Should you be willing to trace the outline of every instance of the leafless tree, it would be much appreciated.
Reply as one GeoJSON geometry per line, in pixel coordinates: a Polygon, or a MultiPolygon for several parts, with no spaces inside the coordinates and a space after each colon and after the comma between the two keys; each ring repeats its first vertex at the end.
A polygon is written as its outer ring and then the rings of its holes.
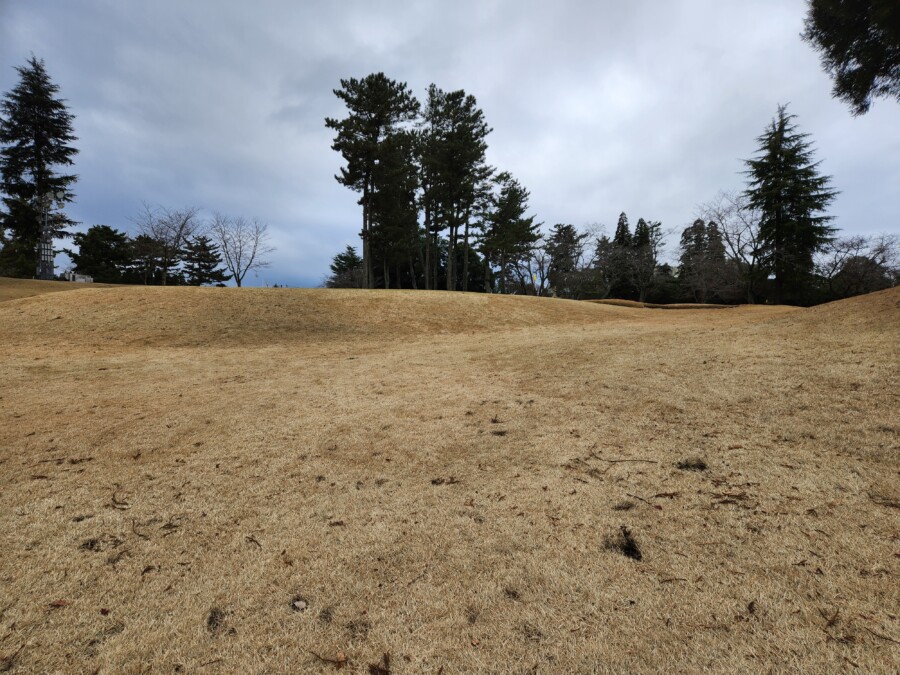
{"type": "Polygon", "coordinates": [[[140,233],[152,239],[157,244],[160,264],[160,283],[166,286],[168,273],[178,262],[182,250],[187,240],[201,229],[202,224],[198,217],[199,210],[194,207],[179,209],[171,209],[160,207],[153,207],[143,202],[141,208],[134,221],[139,227],[140,233]]]}
{"type": "Polygon", "coordinates": [[[732,191],[721,191],[711,201],[699,206],[698,215],[702,220],[715,222],[718,226],[728,255],[735,263],[748,303],[754,303],[755,285],[761,274],[760,264],[761,244],[759,236],[760,215],[758,211],[750,207],[743,193],[732,191]]]}
{"type": "Polygon", "coordinates": [[[844,298],[871,292],[897,285],[900,281],[900,237],[891,233],[874,236],[857,235],[833,240],[816,260],[816,271],[824,281],[830,298],[844,298]]]}
{"type": "Polygon", "coordinates": [[[210,231],[219,248],[226,266],[237,286],[241,287],[243,279],[249,271],[267,267],[271,263],[264,257],[275,250],[268,242],[268,226],[255,218],[248,220],[242,217],[231,217],[216,213],[210,225],[210,231]]]}
{"type": "Polygon", "coordinates": [[[515,274],[522,294],[543,296],[549,293],[549,277],[551,258],[545,247],[545,243],[541,241],[534,245],[527,255],[513,263],[512,270],[515,274]]]}

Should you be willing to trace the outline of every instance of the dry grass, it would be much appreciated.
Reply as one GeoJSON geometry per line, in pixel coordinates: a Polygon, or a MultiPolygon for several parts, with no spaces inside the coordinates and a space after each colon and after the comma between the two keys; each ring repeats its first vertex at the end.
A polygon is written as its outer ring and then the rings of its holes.
{"type": "MultiPolygon", "coordinates": [[[[1,302],[50,293],[75,290],[83,290],[87,286],[83,283],[51,281],[15,279],[0,277],[0,302],[1,302]]],[[[92,287],[104,287],[108,288],[111,286],[104,284],[93,284],[92,287]]]]}
{"type": "Polygon", "coordinates": [[[836,672],[896,672],[900,666],[900,489],[900,356],[900,289],[809,310],[776,307],[670,312],[541,299],[434,293],[203,289],[91,288],[0,303],[0,669],[24,672],[333,672],[339,665],[351,672],[836,672]],[[687,459],[706,462],[706,470],[677,468],[687,459]]]}

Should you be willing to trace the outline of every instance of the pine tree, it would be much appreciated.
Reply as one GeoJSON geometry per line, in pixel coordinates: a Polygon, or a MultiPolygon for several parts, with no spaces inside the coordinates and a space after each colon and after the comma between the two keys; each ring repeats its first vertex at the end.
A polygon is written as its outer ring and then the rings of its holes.
{"type": "Polygon", "coordinates": [[[680,245],[681,249],[678,279],[683,289],[689,293],[692,300],[702,303],[710,301],[714,295],[722,291],[727,282],[728,274],[728,263],[726,259],[726,252],[718,225],[714,222],[705,223],[702,219],[698,219],[682,232],[680,245]]]}
{"type": "Polygon", "coordinates": [[[821,53],[822,66],[834,79],[833,96],[849,104],[854,115],[860,115],[868,112],[873,97],[893,98],[900,103],[900,4],[895,0],[810,0],[803,38],[821,53]]]}
{"type": "Polygon", "coordinates": [[[572,298],[576,296],[576,287],[581,279],[580,271],[578,266],[584,252],[584,239],[589,235],[577,231],[575,227],[569,224],[558,224],[553,226],[545,247],[550,259],[548,278],[551,287],[559,297],[572,298]]]}
{"type": "MultiPolygon", "coordinates": [[[[20,82],[4,96],[0,108],[0,189],[4,208],[0,213],[0,229],[10,230],[8,242],[0,252],[0,272],[11,275],[29,277],[34,275],[37,265],[37,248],[50,195],[64,203],[73,201],[71,188],[78,176],[60,172],[73,164],[73,156],[79,151],[70,144],[77,139],[73,133],[73,116],[67,109],[64,100],[58,98],[59,87],[51,81],[43,62],[32,56],[24,67],[16,67],[20,82]]],[[[53,237],[69,236],[65,228],[75,224],[61,212],[48,213],[47,223],[53,237]]]]}
{"type": "Polygon", "coordinates": [[[610,296],[618,298],[629,298],[635,295],[634,286],[631,281],[631,274],[633,250],[633,242],[627,216],[623,211],[619,217],[616,229],[607,258],[607,264],[609,269],[608,276],[610,280],[610,296]]]}
{"type": "MultiPolygon", "coordinates": [[[[501,293],[507,293],[507,280],[510,276],[512,269],[530,253],[540,238],[539,228],[540,224],[534,222],[534,216],[525,217],[525,213],[528,209],[529,191],[507,172],[503,172],[494,179],[498,190],[494,208],[490,216],[489,224],[482,243],[486,263],[499,267],[501,293]]],[[[485,274],[486,291],[490,281],[490,274],[485,274]]]]}
{"type": "Polygon", "coordinates": [[[796,117],[787,113],[786,106],[779,106],[776,118],[759,138],[758,157],[744,161],[749,168],[744,172],[749,178],[747,192],[749,206],[761,212],[760,233],[762,266],[775,276],[775,300],[780,303],[789,300],[799,300],[813,270],[813,256],[831,240],[834,229],[826,225],[832,218],[823,213],[837,193],[829,187],[830,177],[818,173],[819,162],[813,162],[813,150],[807,134],[799,133],[792,121],[796,117]]]}
{"type": "Polygon", "coordinates": [[[77,272],[91,276],[96,283],[122,283],[127,271],[133,264],[133,253],[131,241],[125,233],[105,225],[94,225],[85,232],[73,234],[73,242],[78,250],[65,250],[73,262],[77,272]]]}
{"type": "Polygon", "coordinates": [[[210,285],[225,285],[223,284],[233,277],[221,267],[223,260],[218,248],[209,237],[201,235],[187,241],[182,258],[186,283],[193,286],[210,285]]]}
{"type": "Polygon", "coordinates": [[[652,285],[656,269],[658,254],[662,236],[660,223],[655,221],[647,222],[641,217],[637,224],[632,238],[629,265],[631,281],[638,293],[638,299],[642,302],[646,300],[646,296],[652,285]]]}
{"type": "MultiPolygon", "coordinates": [[[[468,290],[468,256],[471,219],[476,213],[478,204],[493,171],[485,162],[487,146],[486,137],[493,131],[487,124],[475,98],[461,90],[445,92],[433,84],[429,86],[422,127],[420,143],[424,208],[429,236],[429,250],[433,247],[441,231],[448,231],[448,247],[447,289],[457,289],[456,249],[462,229],[463,260],[462,289],[468,290]]],[[[433,261],[429,252],[429,262],[433,261]]]]}
{"type": "MultiPolygon", "coordinates": [[[[391,268],[397,269],[404,265],[409,267],[412,287],[416,285],[413,258],[420,244],[418,217],[418,208],[416,200],[419,173],[416,161],[416,136],[412,131],[400,130],[383,141],[378,164],[374,167],[373,180],[374,191],[371,198],[370,215],[372,258],[381,262],[382,282],[385,288],[391,288],[391,268]]],[[[402,281],[401,276],[398,272],[395,276],[396,286],[400,288],[402,281]]]]}
{"type": "Polygon", "coordinates": [[[334,90],[334,94],[345,103],[349,113],[343,121],[327,117],[324,124],[337,132],[331,149],[341,153],[346,163],[336,181],[361,194],[360,204],[363,210],[362,226],[364,287],[374,288],[374,270],[372,252],[374,214],[372,208],[372,198],[379,188],[375,181],[376,168],[382,158],[385,140],[400,130],[403,124],[415,119],[420,106],[405,83],[390,80],[382,73],[369,75],[361,80],[354,78],[341,81],[341,89],[334,90]]]}

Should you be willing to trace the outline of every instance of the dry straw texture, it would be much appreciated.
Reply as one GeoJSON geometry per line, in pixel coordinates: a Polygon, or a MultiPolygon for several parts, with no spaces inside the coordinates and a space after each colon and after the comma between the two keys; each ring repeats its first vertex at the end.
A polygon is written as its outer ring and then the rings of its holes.
{"type": "Polygon", "coordinates": [[[359,672],[426,673],[491,672],[896,672],[900,667],[900,356],[900,289],[808,310],[774,307],[676,312],[544,299],[418,292],[84,287],[0,303],[0,669],[15,672],[359,672]]]}

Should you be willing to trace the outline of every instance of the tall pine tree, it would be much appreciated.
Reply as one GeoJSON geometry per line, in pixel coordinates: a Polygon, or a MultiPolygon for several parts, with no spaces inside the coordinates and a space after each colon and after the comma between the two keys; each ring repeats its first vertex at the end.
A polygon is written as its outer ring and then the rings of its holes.
{"type": "MultiPolygon", "coordinates": [[[[513,268],[531,252],[540,237],[539,229],[540,224],[534,222],[534,216],[524,216],[528,209],[529,191],[507,172],[496,175],[494,181],[498,189],[494,208],[490,216],[487,230],[482,239],[482,247],[486,266],[492,264],[499,267],[501,293],[507,293],[507,280],[511,277],[513,268]]],[[[485,288],[489,291],[490,273],[486,269],[485,278],[485,288]]]]}
{"type": "Polygon", "coordinates": [[[364,288],[374,288],[373,242],[375,221],[372,201],[380,187],[376,182],[376,170],[386,150],[385,141],[402,129],[404,124],[415,119],[420,106],[405,83],[393,81],[381,72],[361,78],[341,79],[341,89],[334,90],[334,94],[346,105],[349,115],[343,120],[326,118],[325,125],[337,132],[331,149],[340,152],[346,163],[335,178],[340,183],[361,194],[360,202],[363,212],[361,236],[362,240],[364,288]]]}
{"type": "MultiPolygon", "coordinates": [[[[37,265],[37,245],[39,241],[49,194],[63,203],[73,201],[74,195],[71,188],[77,179],[77,175],[64,173],[66,167],[71,166],[77,150],[71,143],[77,140],[73,133],[73,116],[68,110],[63,99],[58,98],[59,87],[51,81],[43,62],[32,56],[25,66],[17,67],[20,82],[0,101],[0,191],[3,195],[0,213],[0,229],[10,230],[8,240],[0,253],[0,273],[24,277],[34,276],[37,265]]],[[[61,212],[54,212],[46,219],[53,237],[68,236],[67,227],[76,224],[61,212]]]]}
{"type": "Polygon", "coordinates": [[[831,240],[834,229],[828,226],[831,217],[823,214],[837,193],[829,187],[830,177],[818,174],[819,162],[813,162],[813,150],[807,134],[799,133],[792,121],[796,116],[787,113],[786,106],[779,106],[775,119],[758,139],[758,157],[744,161],[749,168],[744,172],[749,178],[746,193],[750,207],[759,209],[761,216],[759,235],[761,242],[763,267],[775,277],[774,301],[779,302],[802,301],[804,288],[813,270],[813,256],[831,240]]]}
{"type": "Polygon", "coordinates": [[[610,287],[609,294],[616,298],[630,298],[635,295],[635,290],[631,280],[631,275],[633,251],[633,240],[627,216],[623,211],[619,217],[614,235],[606,262],[609,268],[610,287]]]}
{"type": "Polygon", "coordinates": [[[468,290],[468,269],[471,219],[477,214],[479,200],[487,189],[487,182],[494,171],[485,162],[487,145],[486,138],[492,130],[487,124],[475,98],[461,90],[445,92],[433,84],[429,88],[422,127],[420,143],[423,195],[426,225],[429,235],[427,258],[430,264],[436,262],[431,254],[440,232],[447,230],[448,236],[447,290],[456,290],[459,275],[456,266],[456,251],[461,233],[463,252],[462,290],[468,290]]]}

